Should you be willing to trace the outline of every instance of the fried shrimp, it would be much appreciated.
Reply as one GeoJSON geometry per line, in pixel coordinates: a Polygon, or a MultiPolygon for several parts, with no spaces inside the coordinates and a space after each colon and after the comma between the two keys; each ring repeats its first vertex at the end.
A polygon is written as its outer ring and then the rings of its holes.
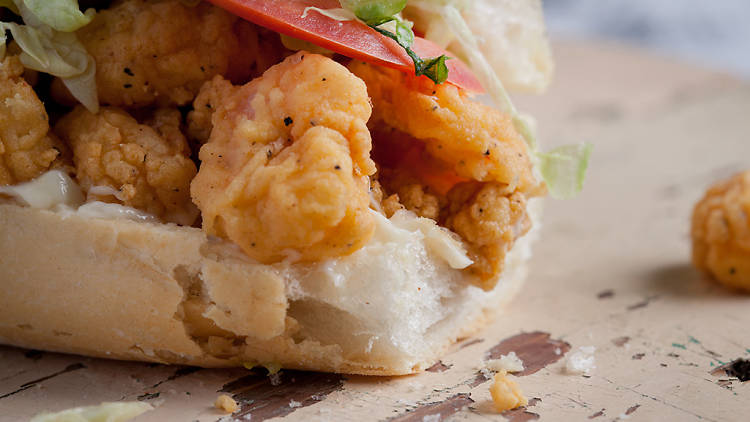
{"type": "Polygon", "coordinates": [[[0,123],[0,185],[9,185],[31,180],[51,168],[60,166],[63,161],[61,157],[62,145],[50,131],[48,117],[43,104],[39,99],[33,89],[21,76],[24,69],[17,56],[9,56],[0,62],[0,123]]]}
{"type": "Polygon", "coordinates": [[[366,82],[373,104],[373,119],[370,126],[386,125],[423,142],[427,153],[451,166],[456,175],[470,180],[505,183],[513,190],[526,191],[537,189],[538,183],[532,172],[532,166],[523,138],[515,131],[510,117],[490,107],[471,101],[456,87],[448,84],[437,85],[424,78],[415,78],[404,73],[355,61],[350,64],[350,70],[366,82]]]}
{"type": "Polygon", "coordinates": [[[227,98],[233,94],[238,88],[229,81],[218,75],[211,80],[203,84],[198,94],[193,103],[193,109],[188,113],[187,122],[187,134],[190,139],[198,144],[203,144],[208,140],[213,126],[211,122],[212,117],[217,105],[222,103],[223,99],[227,98]]]}
{"type": "Polygon", "coordinates": [[[379,182],[382,187],[383,209],[392,213],[401,206],[420,216],[430,218],[461,236],[474,263],[465,270],[476,276],[475,283],[485,289],[493,288],[504,266],[505,257],[517,239],[530,229],[530,220],[526,210],[527,199],[542,194],[545,187],[534,176],[526,145],[514,128],[510,117],[494,109],[471,101],[458,89],[450,85],[436,85],[429,81],[354,61],[349,68],[365,81],[373,102],[373,118],[369,124],[373,131],[375,160],[379,166],[379,182]]]}
{"type": "Polygon", "coordinates": [[[718,281],[726,285],[750,291],[750,171],[746,171],[711,187],[696,205],[693,212],[692,223],[693,263],[699,269],[711,275],[718,281]]]}
{"type": "Polygon", "coordinates": [[[523,193],[509,191],[507,186],[499,183],[487,183],[469,182],[460,184],[453,188],[448,196],[449,207],[445,209],[443,218],[445,226],[461,236],[468,245],[468,253],[475,263],[466,270],[479,277],[481,287],[487,289],[494,287],[497,281],[494,276],[502,272],[506,254],[510,250],[516,239],[527,233],[532,226],[526,210],[526,199],[523,193]]]}
{"type": "Polygon", "coordinates": [[[210,139],[200,150],[201,168],[191,187],[193,199],[202,211],[204,231],[232,240],[250,256],[264,263],[270,263],[289,258],[309,261],[344,255],[355,251],[368,241],[374,230],[374,222],[369,213],[368,176],[374,173],[376,167],[370,158],[371,140],[366,124],[371,112],[365,84],[344,67],[326,57],[300,52],[268,70],[263,76],[242,87],[216,107],[210,139]]]}
{"type": "Polygon", "coordinates": [[[190,226],[198,216],[198,210],[190,200],[189,185],[197,171],[194,163],[188,158],[190,153],[185,139],[175,128],[175,119],[179,119],[179,112],[166,110],[157,111],[150,122],[153,127],[139,123],[124,111],[113,107],[102,108],[98,114],[93,114],[80,106],[57,122],[54,131],[72,147],[77,180],[88,195],[96,199],[117,202],[145,211],[166,221],[190,226]]]}
{"type": "Polygon", "coordinates": [[[255,73],[255,59],[259,48],[257,31],[253,25],[205,2],[190,6],[179,0],[123,0],[97,14],[91,23],[79,31],[79,38],[97,63],[96,81],[100,100],[103,104],[129,107],[185,105],[192,101],[203,83],[216,75],[222,75],[235,82],[244,82],[255,73]]]}

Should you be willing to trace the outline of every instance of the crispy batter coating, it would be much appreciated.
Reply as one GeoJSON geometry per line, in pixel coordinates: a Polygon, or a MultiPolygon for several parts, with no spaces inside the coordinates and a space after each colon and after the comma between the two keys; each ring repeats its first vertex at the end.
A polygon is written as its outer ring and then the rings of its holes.
{"type": "Polygon", "coordinates": [[[746,171],[712,186],[695,206],[692,217],[693,263],[699,269],[711,275],[718,281],[726,285],[750,291],[750,171],[746,171]]]}
{"type": "Polygon", "coordinates": [[[0,185],[9,185],[31,180],[51,168],[60,166],[63,160],[61,154],[63,147],[59,141],[50,131],[48,117],[43,104],[38,98],[32,87],[22,78],[24,68],[16,56],[9,56],[0,62],[0,185]]]}
{"type": "Polygon", "coordinates": [[[436,85],[425,78],[415,78],[404,73],[355,61],[348,67],[366,82],[373,104],[373,119],[370,126],[386,125],[422,141],[428,154],[449,164],[458,176],[472,180],[505,183],[513,190],[526,191],[537,190],[540,184],[533,175],[532,166],[524,141],[514,128],[510,117],[490,107],[471,101],[457,88],[449,84],[436,85]]]}
{"type": "Polygon", "coordinates": [[[130,107],[184,105],[191,102],[203,83],[218,74],[237,82],[245,82],[255,71],[255,58],[258,54],[258,33],[253,25],[205,2],[190,7],[180,0],[123,0],[98,13],[92,22],[79,31],[79,37],[97,64],[96,79],[100,102],[104,104],[130,107]]]}
{"type": "Polygon", "coordinates": [[[218,105],[237,91],[238,87],[234,86],[231,82],[218,75],[211,80],[203,84],[193,103],[193,109],[188,113],[187,120],[187,135],[191,141],[201,145],[209,139],[213,126],[211,122],[212,116],[218,105]]]}
{"type": "Polygon", "coordinates": [[[268,70],[263,76],[242,87],[218,106],[212,118],[213,128],[209,141],[200,150],[201,168],[191,187],[193,199],[202,211],[204,231],[234,241],[250,256],[266,264],[289,258],[302,260],[317,260],[351,253],[368,241],[375,228],[369,212],[368,176],[374,173],[375,167],[369,156],[371,142],[366,123],[371,113],[365,85],[344,67],[326,57],[300,52],[268,70]]]}
{"type": "Polygon", "coordinates": [[[384,192],[382,205],[387,215],[403,207],[423,217],[432,218],[461,236],[474,263],[466,270],[475,276],[475,283],[485,289],[493,289],[504,266],[505,257],[517,239],[530,229],[530,220],[526,211],[527,198],[543,194],[544,188],[533,175],[525,143],[516,133],[507,117],[493,109],[472,102],[451,86],[439,86],[359,63],[354,63],[350,67],[366,81],[374,104],[374,118],[370,125],[373,132],[375,160],[379,167],[378,178],[384,192]]]}
{"type": "Polygon", "coordinates": [[[449,206],[444,210],[443,219],[445,226],[460,235],[467,244],[469,255],[475,263],[466,270],[479,277],[481,287],[489,290],[494,287],[497,281],[495,275],[502,273],[506,254],[510,250],[516,239],[527,233],[532,226],[526,210],[526,198],[523,193],[510,191],[506,185],[495,183],[467,182],[458,185],[452,189],[448,195],[449,206]]]}
{"type": "Polygon", "coordinates": [[[445,197],[434,192],[427,186],[405,172],[392,169],[381,168],[379,175],[379,180],[388,186],[388,191],[392,194],[382,202],[386,215],[390,217],[396,211],[401,208],[407,209],[422,217],[434,220],[439,221],[441,209],[445,206],[445,197]]]}
{"type": "Polygon", "coordinates": [[[111,107],[102,108],[96,115],[79,106],[59,121],[54,128],[56,133],[72,147],[78,181],[85,192],[96,199],[117,202],[145,211],[166,221],[186,225],[192,225],[198,215],[198,210],[191,201],[189,191],[190,182],[197,173],[195,164],[188,158],[189,151],[185,138],[174,129],[174,120],[178,115],[171,111],[157,111],[151,123],[156,129],[138,122],[124,111],[111,107]],[[118,192],[113,196],[106,193],[107,187],[118,192]],[[99,193],[90,191],[96,186],[99,193]]]}

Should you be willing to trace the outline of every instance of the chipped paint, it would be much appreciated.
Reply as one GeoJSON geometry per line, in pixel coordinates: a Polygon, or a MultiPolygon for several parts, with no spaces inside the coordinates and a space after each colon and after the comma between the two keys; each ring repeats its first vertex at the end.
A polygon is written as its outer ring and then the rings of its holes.
{"type": "Polygon", "coordinates": [[[444,372],[448,370],[453,366],[451,365],[447,365],[442,362],[443,361],[439,361],[427,369],[425,371],[439,373],[444,372]]]}
{"type": "Polygon", "coordinates": [[[391,422],[421,422],[432,419],[441,421],[446,419],[450,416],[459,412],[474,402],[470,397],[470,395],[461,393],[450,397],[440,402],[436,402],[425,404],[413,409],[408,410],[403,414],[387,420],[391,422]]]}
{"type": "Polygon", "coordinates": [[[557,362],[570,350],[570,344],[560,340],[551,339],[550,333],[536,332],[524,333],[505,339],[486,352],[487,359],[498,359],[503,355],[513,352],[523,361],[524,366],[524,370],[513,375],[524,376],[533,374],[550,364],[557,362]],[[558,348],[560,353],[555,353],[558,348]]]}
{"type": "Polygon", "coordinates": [[[273,379],[264,374],[254,373],[237,379],[224,385],[220,392],[230,393],[235,400],[240,404],[240,410],[232,416],[241,420],[249,415],[251,421],[257,422],[276,417],[285,416],[301,408],[315,404],[321,401],[332,392],[343,389],[343,375],[300,371],[285,370],[275,374],[273,379]]]}
{"type": "Polygon", "coordinates": [[[534,420],[538,420],[541,416],[539,414],[528,411],[529,408],[533,407],[537,404],[542,401],[540,398],[532,398],[527,405],[518,408],[505,411],[500,414],[503,417],[509,422],[525,422],[534,420]]]}
{"type": "Polygon", "coordinates": [[[623,336],[611,340],[611,341],[614,345],[618,347],[622,347],[631,340],[629,336],[623,336]]]}

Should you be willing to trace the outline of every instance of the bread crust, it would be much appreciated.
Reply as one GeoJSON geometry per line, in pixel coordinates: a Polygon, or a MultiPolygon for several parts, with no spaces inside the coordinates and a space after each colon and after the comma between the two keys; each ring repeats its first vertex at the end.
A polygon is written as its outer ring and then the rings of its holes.
{"type": "Polygon", "coordinates": [[[351,353],[348,345],[328,344],[300,334],[298,321],[290,315],[290,295],[287,283],[275,268],[252,261],[231,243],[208,236],[199,229],[125,220],[83,217],[73,212],[54,212],[0,203],[0,254],[4,262],[0,270],[0,342],[11,345],[106,358],[214,367],[228,367],[246,364],[277,364],[287,368],[371,375],[399,375],[417,372],[429,367],[453,342],[477,329],[487,321],[486,311],[499,309],[500,301],[508,302],[523,281],[525,256],[518,255],[507,279],[485,297],[478,310],[445,323],[447,328],[435,330],[434,348],[417,352],[351,353]]]}

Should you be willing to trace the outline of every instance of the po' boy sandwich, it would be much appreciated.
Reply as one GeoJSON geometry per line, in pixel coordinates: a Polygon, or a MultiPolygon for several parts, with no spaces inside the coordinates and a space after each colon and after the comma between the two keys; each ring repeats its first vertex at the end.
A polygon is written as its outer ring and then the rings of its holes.
{"type": "Polygon", "coordinates": [[[587,147],[564,147],[546,154],[537,151],[529,123],[513,107],[504,88],[542,90],[549,81],[551,65],[539,1],[217,0],[212,1],[150,0],[91,1],[83,12],[75,0],[52,2],[5,0],[0,81],[0,343],[109,358],[216,367],[258,365],[348,373],[388,375],[413,373],[430,366],[450,344],[476,329],[519,290],[538,224],[542,196],[570,197],[579,188],[588,155],[587,147]]]}

